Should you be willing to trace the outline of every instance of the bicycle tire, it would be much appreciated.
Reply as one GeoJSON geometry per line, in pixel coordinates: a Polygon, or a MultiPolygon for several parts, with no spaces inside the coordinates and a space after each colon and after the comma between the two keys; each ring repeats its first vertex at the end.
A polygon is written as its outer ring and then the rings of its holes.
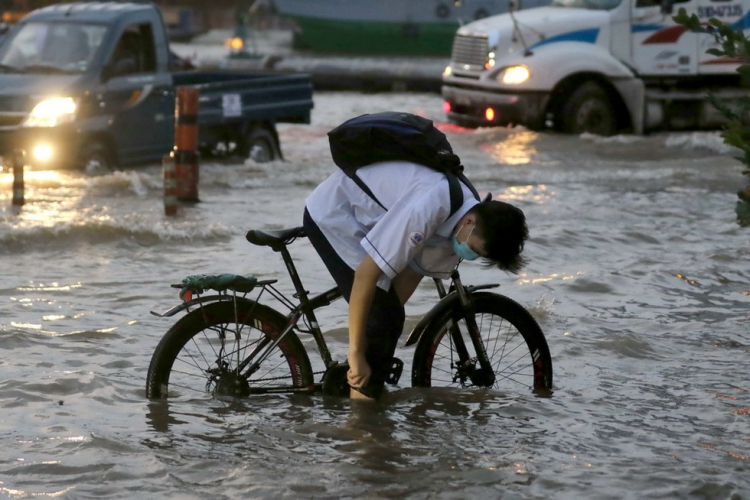
{"type": "Polygon", "coordinates": [[[269,307],[247,300],[237,299],[235,320],[235,303],[231,301],[214,302],[200,307],[185,315],[169,329],[155,349],[147,374],[146,393],[149,398],[195,397],[197,393],[241,397],[250,395],[286,392],[312,392],[314,388],[313,374],[308,356],[300,340],[294,332],[289,332],[250,377],[238,375],[238,362],[258,353],[253,351],[260,342],[276,341],[288,323],[285,317],[269,307]],[[222,347],[222,334],[225,340],[222,347]]]}
{"type": "Polygon", "coordinates": [[[539,394],[543,394],[551,390],[553,378],[550,352],[541,328],[528,311],[512,299],[495,293],[477,292],[472,295],[477,325],[494,372],[491,382],[478,376],[472,379],[478,368],[476,357],[470,358],[468,363],[459,364],[451,335],[446,335],[453,324],[457,324],[471,356],[474,349],[464,320],[460,317],[461,311],[453,306],[426,327],[415,350],[411,384],[416,387],[433,387],[440,386],[468,388],[473,387],[490,387],[511,392],[524,386],[539,394]]]}

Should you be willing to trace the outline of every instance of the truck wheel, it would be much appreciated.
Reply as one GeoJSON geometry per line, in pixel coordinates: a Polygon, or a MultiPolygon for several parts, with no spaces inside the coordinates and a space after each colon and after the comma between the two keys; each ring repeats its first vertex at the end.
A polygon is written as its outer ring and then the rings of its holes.
{"type": "Polygon", "coordinates": [[[613,135],[616,131],[616,121],[614,109],[607,93],[601,86],[593,82],[587,82],[577,88],[563,105],[560,110],[561,115],[558,121],[559,127],[564,133],[579,134],[586,132],[603,136],[613,135]]]}
{"type": "Polygon", "coordinates": [[[115,164],[113,157],[109,148],[102,142],[95,141],[85,144],[82,148],[79,157],[78,166],[86,173],[92,175],[97,175],[110,173],[114,170],[115,164]]]}
{"type": "Polygon", "coordinates": [[[274,137],[269,131],[263,128],[255,128],[248,133],[245,140],[245,150],[247,158],[259,163],[263,163],[272,161],[276,159],[280,156],[274,137]]]}

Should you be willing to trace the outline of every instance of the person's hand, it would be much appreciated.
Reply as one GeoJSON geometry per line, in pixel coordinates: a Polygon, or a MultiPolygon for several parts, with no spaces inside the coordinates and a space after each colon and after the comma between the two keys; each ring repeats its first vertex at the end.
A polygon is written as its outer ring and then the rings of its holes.
{"type": "Polygon", "coordinates": [[[348,359],[350,368],[347,374],[347,379],[348,383],[351,387],[360,388],[367,385],[371,376],[371,369],[365,358],[364,354],[350,354],[348,359]]]}

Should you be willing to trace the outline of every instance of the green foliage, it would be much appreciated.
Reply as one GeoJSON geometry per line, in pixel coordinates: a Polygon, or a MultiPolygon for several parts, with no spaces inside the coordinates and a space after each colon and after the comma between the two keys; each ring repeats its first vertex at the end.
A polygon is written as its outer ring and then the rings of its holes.
{"type": "Polygon", "coordinates": [[[744,63],[740,68],[748,75],[748,62],[750,62],[750,40],[745,36],[741,26],[735,29],[715,18],[710,18],[706,24],[703,24],[695,14],[688,16],[684,8],[680,8],[677,15],[672,18],[677,22],[694,32],[712,35],[721,48],[707,49],[707,53],[718,56],[739,57],[744,63]]]}
{"type": "MultiPolygon", "coordinates": [[[[702,23],[695,14],[688,16],[684,8],[680,8],[677,15],[673,17],[675,22],[686,27],[694,32],[712,35],[719,47],[710,49],[705,52],[716,56],[737,58],[741,63],[737,70],[740,76],[743,86],[747,86],[750,81],[750,38],[746,37],[741,26],[735,29],[715,18],[709,19],[707,23],[702,23]]],[[[747,167],[750,167],[750,125],[747,118],[750,114],[750,97],[742,97],[735,102],[736,106],[731,108],[714,96],[709,96],[710,101],[728,121],[722,132],[724,142],[739,149],[742,154],[736,158],[747,167]]],[[[741,201],[747,203],[750,198],[750,185],[737,193],[741,201]]],[[[750,178],[750,168],[746,168],[742,173],[750,178]]]]}

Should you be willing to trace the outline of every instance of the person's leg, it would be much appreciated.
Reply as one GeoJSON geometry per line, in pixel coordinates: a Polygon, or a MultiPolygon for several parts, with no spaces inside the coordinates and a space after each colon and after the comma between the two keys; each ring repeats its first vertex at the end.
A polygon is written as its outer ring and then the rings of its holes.
{"type": "MultiPolygon", "coordinates": [[[[376,395],[380,393],[391,366],[391,361],[404,326],[405,316],[404,308],[392,287],[388,292],[377,287],[367,322],[367,349],[366,358],[373,372],[372,378],[368,388],[372,389],[376,395]]],[[[350,296],[354,278],[354,271],[340,258],[305,209],[303,224],[309,240],[323,261],[347,302],[350,296]]]]}

